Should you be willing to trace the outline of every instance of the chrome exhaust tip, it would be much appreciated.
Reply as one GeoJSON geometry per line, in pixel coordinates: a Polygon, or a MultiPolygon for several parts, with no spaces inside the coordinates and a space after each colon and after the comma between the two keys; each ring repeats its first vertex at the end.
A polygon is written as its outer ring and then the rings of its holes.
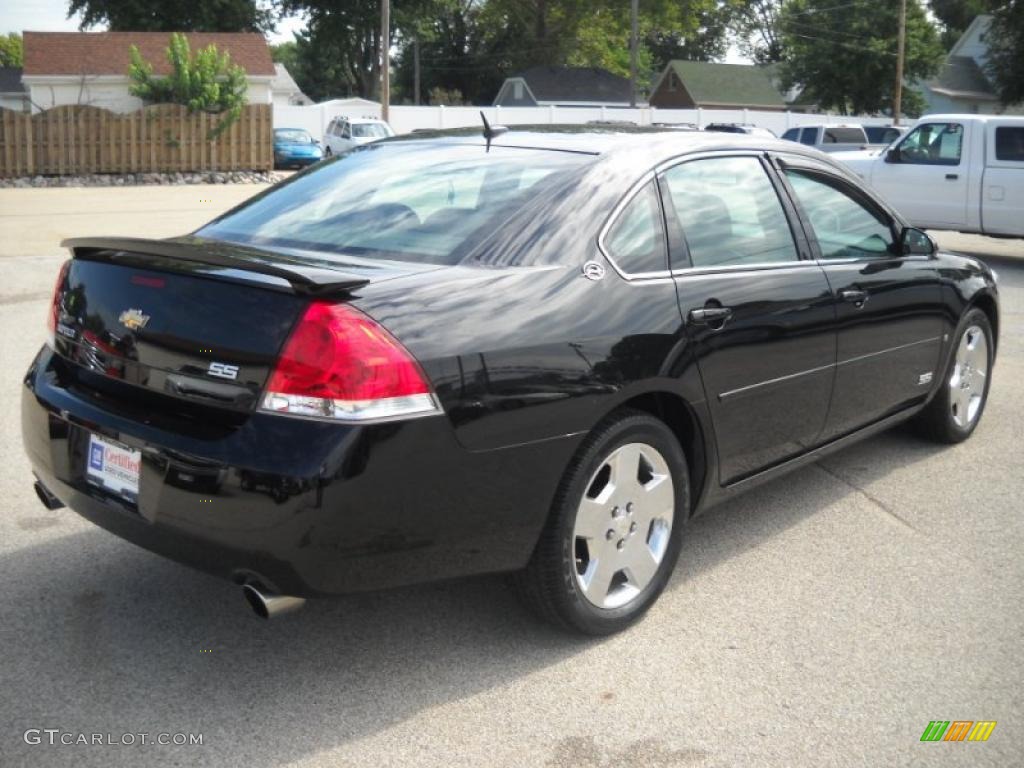
{"type": "Polygon", "coordinates": [[[305,598],[267,593],[254,584],[244,584],[243,589],[243,594],[256,615],[264,619],[269,619],[287,613],[299,610],[306,604],[305,598]]]}

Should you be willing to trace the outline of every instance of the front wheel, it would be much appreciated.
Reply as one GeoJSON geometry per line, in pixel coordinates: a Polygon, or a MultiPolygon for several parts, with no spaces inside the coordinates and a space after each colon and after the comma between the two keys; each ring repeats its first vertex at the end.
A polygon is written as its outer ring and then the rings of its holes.
{"type": "Polygon", "coordinates": [[[689,482],[685,456],[673,433],[663,422],[643,412],[624,411],[607,420],[590,435],[564,475],[553,508],[528,567],[516,577],[521,596],[541,617],[563,627],[590,635],[605,635],[620,631],[640,618],[662,592],[678,558],[682,527],[689,509],[689,482]]]}
{"type": "Polygon", "coordinates": [[[940,388],[931,402],[916,419],[920,431],[926,436],[939,442],[952,443],[961,442],[971,435],[981,418],[988,397],[994,353],[994,341],[990,323],[986,314],[978,309],[972,309],[964,317],[958,327],[954,351],[940,388]]]}

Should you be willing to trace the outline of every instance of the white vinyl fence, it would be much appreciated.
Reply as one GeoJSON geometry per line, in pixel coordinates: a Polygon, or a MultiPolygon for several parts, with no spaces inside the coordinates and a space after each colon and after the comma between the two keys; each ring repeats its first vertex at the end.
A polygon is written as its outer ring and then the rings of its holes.
{"type": "MultiPolygon", "coordinates": [[[[479,126],[481,110],[494,125],[562,124],[583,124],[593,121],[627,121],[642,125],[661,123],[691,123],[700,128],[715,122],[748,123],[767,128],[780,135],[790,127],[808,124],[832,124],[855,123],[867,125],[889,125],[892,118],[739,110],[676,109],[595,107],[591,108],[565,107],[494,107],[391,106],[389,122],[397,134],[406,134],[418,129],[440,129],[479,126]]],[[[274,106],[274,128],[305,128],[316,138],[321,139],[330,121],[340,115],[355,117],[380,117],[380,105],[362,100],[338,100],[306,106],[274,106]]]]}

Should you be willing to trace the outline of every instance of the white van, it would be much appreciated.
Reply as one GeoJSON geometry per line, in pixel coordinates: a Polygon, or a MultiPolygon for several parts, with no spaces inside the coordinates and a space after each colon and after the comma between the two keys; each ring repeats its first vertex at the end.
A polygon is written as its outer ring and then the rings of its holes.
{"type": "Polygon", "coordinates": [[[842,162],[864,179],[917,227],[954,230],[999,236],[1024,237],[1024,117],[964,114],[927,115],[919,120],[903,138],[882,152],[833,153],[833,158],[842,162]]]}

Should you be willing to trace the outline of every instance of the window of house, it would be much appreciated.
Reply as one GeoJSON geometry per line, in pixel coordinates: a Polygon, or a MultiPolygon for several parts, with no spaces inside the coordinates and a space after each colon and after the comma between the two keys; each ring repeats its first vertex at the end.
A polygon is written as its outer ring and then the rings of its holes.
{"type": "Polygon", "coordinates": [[[518,101],[523,99],[523,83],[520,81],[515,81],[513,85],[514,99],[518,101]]]}
{"type": "Polygon", "coordinates": [[[670,71],[668,75],[668,91],[676,91],[676,81],[674,73],[670,71]]]}

